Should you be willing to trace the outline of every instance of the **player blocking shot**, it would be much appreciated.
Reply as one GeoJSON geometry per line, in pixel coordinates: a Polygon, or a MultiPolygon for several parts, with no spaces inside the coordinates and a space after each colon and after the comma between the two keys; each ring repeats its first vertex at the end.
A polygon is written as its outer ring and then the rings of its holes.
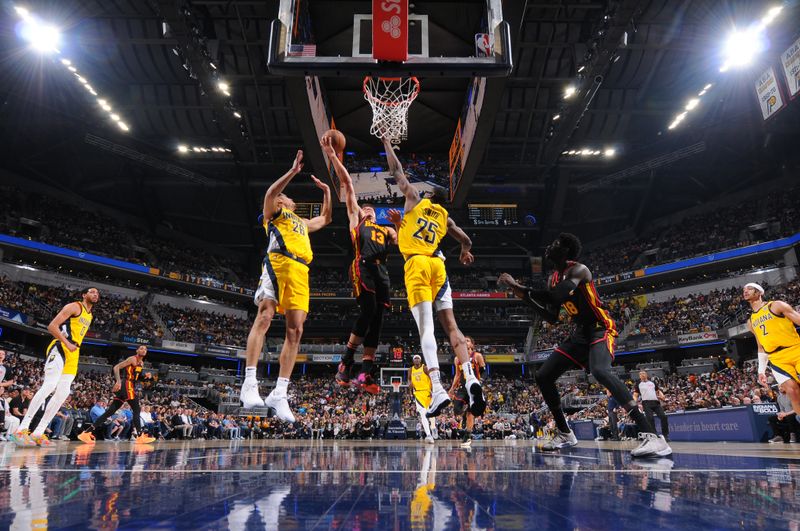
{"type": "Polygon", "coordinates": [[[355,256],[348,272],[353,285],[353,292],[359,307],[359,315],[353,326],[347,342],[347,349],[338,368],[335,380],[343,387],[350,386],[356,350],[363,344],[363,353],[361,371],[356,381],[364,390],[372,394],[378,394],[380,389],[373,376],[375,353],[379,344],[384,310],[390,306],[390,283],[387,266],[389,245],[397,243],[397,234],[394,229],[378,225],[374,208],[368,204],[358,205],[354,187],[351,177],[340,159],[330,136],[322,137],[321,146],[333,165],[340,184],[340,196],[344,198],[347,210],[350,235],[355,256]]]}
{"type": "Polygon", "coordinates": [[[452,402],[441,384],[433,317],[434,309],[454,351],[468,391],[470,411],[477,416],[483,415],[486,405],[481,385],[474,373],[469,357],[464,336],[458,327],[454,315],[451,289],[448,280],[443,256],[439,251],[439,246],[446,233],[461,243],[460,262],[467,265],[475,261],[471,253],[471,239],[457,225],[442,205],[447,199],[447,192],[442,188],[437,188],[428,197],[422,197],[419,192],[408,180],[389,140],[383,139],[390,174],[405,197],[404,215],[395,209],[389,212],[390,221],[398,227],[398,246],[405,260],[404,277],[408,303],[418,328],[421,346],[432,384],[432,399],[427,413],[429,417],[437,416],[452,402]]]}
{"type": "Polygon", "coordinates": [[[670,455],[672,451],[663,436],[657,435],[653,426],[639,409],[629,389],[611,370],[615,340],[618,334],[615,323],[607,311],[595,288],[591,272],[587,266],[576,261],[582,248],[580,241],[574,234],[562,233],[545,250],[545,259],[555,267],[546,290],[536,290],[523,286],[506,272],[499,277],[499,282],[509,286],[517,297],[527,302],[541,317],[551,323],[559,322],[559,306],[563,308],[577,327],[572,336],[559,345],[536,372],[535,380],[556,424],[557,434],[544,444],[542,449],[552,451],[577,445],[577,439],[569,427],[561,407],[561,400],[556,384],[557,379],[567,370],[575,366],[589,370],[599,383],[608,389],[613,397],[635,422],[643,442],[630,453],[634,457],[662,457],[670,455]]]}
{"type": "Polygon", "coordinates": [[[299,174],[303,167],[303,152],[299,149],[290,170],[273,183],[266,192],[263,204],[262,223],[269,240],[266,255],[262,264],[262,274],[254,298],[258,311],[247,339],[245,379],[239,396],[245,409],[265,405],[275,410],[278,418],[288,422],[294,422],[295,418],[288,404],[288,386],[295,363],[309,307],[309,266],[313,257],[309,235],[331,223],[332,211],[330,188],[312,175],[311,179],[324,195],[321,215],[310,219],[301,218],[294,213],[296,203],[283,192],[287,185],[299,174]],[[286,326],[285,338],[280,355],[280,367],[276,387],[265,400],[259,396],[256,372],[258,359],[262,351],[265,337],[276,312],[284,314],[286,326]]]}

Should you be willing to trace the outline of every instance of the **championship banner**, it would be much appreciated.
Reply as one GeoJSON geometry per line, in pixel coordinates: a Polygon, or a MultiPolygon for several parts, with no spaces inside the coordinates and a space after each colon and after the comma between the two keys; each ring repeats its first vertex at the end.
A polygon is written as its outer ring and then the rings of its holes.
{"type": "Polygon", "coordinates": [[[763,119],[766,120],[783,108],[784,104],[777,81],[774,69],[770,67],[759,77],[755,83],[755,88],[762,114],[763,119]]]}
{"type": "Polygon", "coordinates": [[[684,334],[678,335],[678,343],[682,344],[714,340],[718,340],[718,334],[714,330],[709,332],[703,332],[688,334],[684,334]]]}
{"type": "Polygon", "coordinates": [[[195,351],[195,344],[193,343],[175,341],[167,340],[163,340],[161,345],[165,348],[170,348],[176,350],[191,352],[195,351]]]}
{"type": "Polygon", "coordinates": [[[409,0],[372,0],[372,36],[373,44],[372,55],[373,59],[400,62],[408,60],[408,20],[409,0]]]}
{"type": "Polygon", "coordinates": [[[507,292],[452,292],[452,299],[504,299],[508,298],[507,292]]]}
{"type": "Polygon", "coordinates": [[[790,97],[793,98],[800,92],[800,37],[787,50],[782,53],[781,60],[789,92],[790,97]]]}

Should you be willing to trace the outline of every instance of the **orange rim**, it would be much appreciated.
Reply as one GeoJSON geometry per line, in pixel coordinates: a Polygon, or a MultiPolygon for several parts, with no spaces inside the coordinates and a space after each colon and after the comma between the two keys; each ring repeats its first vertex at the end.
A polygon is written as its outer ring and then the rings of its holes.
{"type": "MultiPolygon", "coordinates": [[[[400,105],[402,102],[396,102],[386,101],[379,98],[372,94],[368,85],[368,82],[372,80],[372,76],[366,76],[363,81],[362,88],[365,95],[367,96],[368,100],[377,104],[388,107],[394,107],[400,105]]],[[[418,79],[414,76],[407,78],[414,82],[414,90],[405,98],[404,102],[409,102],[409,103],[415,99],[420,91],[420,84],[418,79]]],[[[395,82],[402,81],[403,78],[399,77],[377,77],[378,81],[382,81],[395,82]]]]}

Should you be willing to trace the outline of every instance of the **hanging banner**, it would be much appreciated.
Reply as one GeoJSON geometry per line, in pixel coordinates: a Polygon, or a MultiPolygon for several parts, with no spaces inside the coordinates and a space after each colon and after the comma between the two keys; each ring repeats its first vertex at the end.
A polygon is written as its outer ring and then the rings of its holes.
{"type": "Polygon", "coordinates": [[[770,67],[759,77],[755,83],[755,88],[762,114],[763,119],[767,120],[776,113],[785,105],[781,95],[774,69],[770,67]]]}
{"type": "Polygon", "coordinates": [[[781,60],[789,92],[790,97],[793,98],[800,92],[800,37],[787,50],[782,53],[781,60]]]}

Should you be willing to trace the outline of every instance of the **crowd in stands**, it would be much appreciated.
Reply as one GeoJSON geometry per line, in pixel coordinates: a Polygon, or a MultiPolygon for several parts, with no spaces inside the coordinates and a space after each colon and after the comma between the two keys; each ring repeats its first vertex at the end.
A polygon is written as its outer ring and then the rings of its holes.
{"type": "Polygon", "coordinates": [[[600,277],[629,271],[651,264],[665,263],[726,249],[739,247],[792,235],[800,230],[800,209],[796,206],[800,200],[800,187],[788,191],[784,189],[768,193],[756,202],[747,201],[686,217],[679,222],[653,232],[584,253],[581,260],[588,265],[596,277],[600,277]],[[647,251],[652,251],[647,258],[641,255],[647,251]]]}
{"type": "Polygon", "coordinates": [[[221,313],[184,308],[177,308],[163,304],[156,304],[155,309],[174,336],[177,341],[205,344],[206,343],[225,345],[243,346],[252,323],[247,319],[221,313]]]}
{"type": "MultiPolygon", "coordinates": [[[[225,394],[238,395],[238,391],[225,384],[207,384],[158,381],[147,367],[149,384],[139,389],[143,424],[150,433],[159,438],[308,438],[357,439],[386,437],[393,399],[391,391],[370,395],[351,389],[341,389],[329,375],[295,376],[290,387],[289,400],[298,422],[291,425],[266,417],[224,414],[208,410],[190,399],[185,391],[189,385],[214,387],[225,394]]],[[[708,373],[681,375],[674,373],[655,381],[666,398],[663,404],[667,412],[752,404],[775,400],[772,391],[758,384],[754,367],[740,368],[727,359],[725,365],[717,362],[708,373]]],[[[553,422],[538,390],[531,380],[493,374],[484,379],[484,389],[489,404],[486,414],[476,422],[475,438],[528,438],[553,422]]],[[[110,401],[113,378],[109,372],[80,372],[72,385],[72,394],[51,427],[55,436],[66,435],[63,430],[77,420],[96,420],[110,401]]],[[[6,359],[5,366],[15,385],[6,391],[6,399],[21,392],[28,401],[41,382],[44,363],[13,355],[6,359]]],[[[558,383],[563,397],[589,397],[595,403],[570,415],[572,420],[605,418],[607,414],[604,388],[595,383],[558,383]]],[[[127,438],[131,432],[130,411],[124,407],[110,422],[104,435],[109,438],[127,438]]],[[[401,391],[402,420],[411,433],[421,430],[410,390],[404,387],[401,391]]],[[[449,411],[436,419],[440,438],[460,438],[460,420],[449,411]]],[[[443,385],[448,389],[450,376],[448,371],[443,374],[443,385]]],[[[630,422],[621,410],[618,415],[623,424],[630,422]]],[[[635,383],[628,379],[627,386],[633,390],[635,383]]]]}
{"type": "MultiPolygon", "coordinates": [[[[715,331],[744,322],[750,308],[742,300],[742,291],[741,286],[724,289],[714,290],[706,294],[692,294],[680,297],[675,297],[663,302],[647,304],[629,337],[638,337],[650,339],[704,331],[715,331]]],[[[773,288],[766,284],[765,300],[783,300],[794,306],[800,304],[800,280],[795,280],[786,284],[773,288]]]]}

